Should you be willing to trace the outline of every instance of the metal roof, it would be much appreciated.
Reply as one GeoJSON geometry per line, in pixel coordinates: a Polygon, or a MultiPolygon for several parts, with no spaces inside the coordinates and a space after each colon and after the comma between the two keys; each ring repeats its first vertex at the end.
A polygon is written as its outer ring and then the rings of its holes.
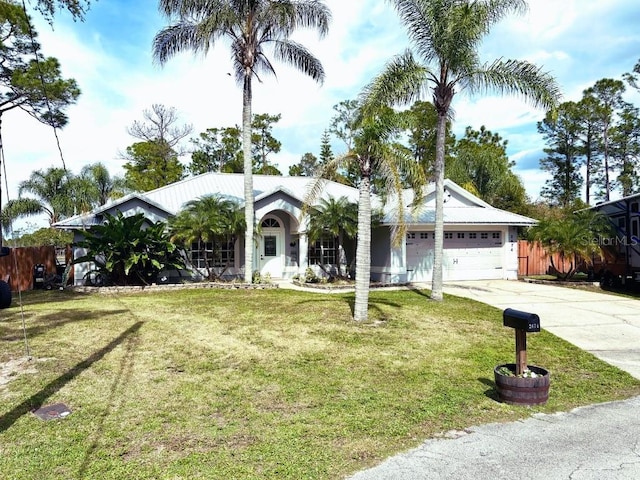
{"type": "MultiPolygon", "coordinates": [[[[84,228],[101,222],[100,214],[109,211],[117,210],[118,206],[136,200],[172,215],[177,214],[187,202],[215,193],[221,194],[244,203],[244,175],[212,172],[185,179],[142,194],[131,194],[104,205],[87,214],[80,215],[58,222],[54,226],[62,228],[84,228]]],[[[537,220],[495,208],[470,193],[450,180],[445,180],[444,220],[446,224],[482,224],[527,226],[535,224],[537,220]]],[[[309,189],[314,179],[309,177],[293,177],[253,175],[254,196],[256,200],[262,199],[278,192],[283,192],[301,202],[307,197],[309,189]]],[[[433,224],[435,216],[435,188],[431,184],[425,191],[424,199],[415,216],[410,213],[414,197],[413,190],[403,190],[401,199],[405,210],[405,222],[409,224],[433,224]]],[[[324,181],[320,199],[346,197],[350,202],[358,203],[359,195],[358,189],[331,181],[324,181]]],[[[385,223],[396,223],[397,198],[389,198],[383,209],[385,223]]],[[[378,196],[372,194],[372,208],[378,208],[383,204],[378,196]]]]}

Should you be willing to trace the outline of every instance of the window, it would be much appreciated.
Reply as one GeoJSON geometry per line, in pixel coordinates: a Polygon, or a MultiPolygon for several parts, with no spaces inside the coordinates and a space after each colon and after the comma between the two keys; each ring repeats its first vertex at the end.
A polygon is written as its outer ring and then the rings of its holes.
{"type": "Polygon", "coordinates": [[[280,225],[277,219],[273,218],[266,218],[261,224],[262,228],[280,228],[280,225]]]}
{"type": "Polygon", "coordinates": [[[413,239],[417,238],[416,237],[416,236],[415,232],[408,232],[407,234],[407,238],[408,240],[413,239]]]}
{"type": "Polygon", "coordinates": [[[476,239],[477,237],[477,233],[475,232],[470,232],[469,234],[469,238],[472,239],[476,239]]]}
{"type": "Polygon", "coordinates": [[[428,232],[420,232],[420,239],[428,239],[429,235],[428,232]]]}
{"type": "Polygon", "coordinates": [[[501,237],[501,232],[492,232],[492,238],[494,239],[498,239],[498,241],[501,237]]]}
{"type": "Polygon", "coordinates": [[[481,239],[488,239],[488,233],[486,232],[482,232],[481,235],[481,239]]]}
{"type": "Polygon", "coordinates": [[[324,265],[329,264],[337,264],[337,260],[335,239],[331,237],[324,237],[311,243],[310,242],[308,256],[310,265],[315,265],[320,264],[324,265]]]}
{"type": "Polygon", "coordinates": [[[444,232],[444,239],[452,239],[453,237],[453,233],[451,232],[444,232]]]}
{"type": "Polygon", "coordinates": [[[277,254],[277,237],[270,235],[265,235],[263,238],[264,247],[264,251],[263,253],[265,257],[275,257],[277,254]]]}
{"type": "Polygon", "coordinates": [[[234,266],[235,260],[235,250],[233,242],[221,241],[213,242],[193,242],[189,254],[192,265],[197,268],[205,268],[234,266]]]}
{"type": "Polygon", "coordinates": [[[463,232],[458,232],[457,234],[457,238],[460,239],[464,239],[465,237],[465,233],[463,232]]]}

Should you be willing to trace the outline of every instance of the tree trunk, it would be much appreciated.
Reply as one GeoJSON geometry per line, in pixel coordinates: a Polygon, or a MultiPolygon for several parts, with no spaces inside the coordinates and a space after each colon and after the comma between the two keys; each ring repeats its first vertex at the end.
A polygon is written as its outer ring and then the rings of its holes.
{"type": "Polygon", "coordinates": [[[252,100],[251,77],[251,71],[244,75],[243,96],[242,134],[244,165],[244,189],[246,230],[245,235],[245,264],[244,279],[245,283],[252,283],[253,269],[254,237],[254,200],[252,170],[251,133],[252,100]]]}
{"type": "Polygon", "coordinates": [[[359,188],[358,225],[358,232],[356,252],[355,303],[353,317],[355,321],[366,321],[368,318],[368,303],[370,283],[371,257],[371,209],[370,186],[370,176],[363,176],[359,188]]]}
{"type": "Polygon", "coordinates": [[[431,299],[439,301],[443,301],[443,246],[444,224],[443,206],[444,200],[444,172],[445,140],[447,117],[443,114],[439,112],[438,119],[436,145],[436,157],[434,166],[435,188],[436,201],[435,208],[434,249],[434,259],[432,275],[432,286],[431,299]]]}

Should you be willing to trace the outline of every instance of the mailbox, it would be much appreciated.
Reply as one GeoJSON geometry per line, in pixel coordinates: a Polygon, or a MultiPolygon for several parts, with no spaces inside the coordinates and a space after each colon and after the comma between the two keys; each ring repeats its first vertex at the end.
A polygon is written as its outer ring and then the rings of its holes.
{"type": "Polygon", "coordinates": [[[518,330],[526,332],[540,332],[540,320],[537,314],[530,313],[509,308],[503,311],[503,325],[518,330]]]}

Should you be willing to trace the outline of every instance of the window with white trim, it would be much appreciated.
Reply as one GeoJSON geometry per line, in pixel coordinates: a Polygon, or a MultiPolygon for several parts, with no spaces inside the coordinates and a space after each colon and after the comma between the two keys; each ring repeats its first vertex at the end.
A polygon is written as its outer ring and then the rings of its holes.
{"type": "Polygon", "coordinates": [[[261,224],[262,228],[280,228],[280,224],[277,219],[269,217],[264,220],[263,220],[261,224]]]}
{"type": "Polygon", "coordinates": [[[235,251],[234,242],[220,241],[214,242],[193,242],[189,253],[189,257],[192,265],[197,268],[205,268],[233,266],[235,261],[235,251]]]}
{"type": "Polygon", "coordinates": [[[319,264],[323,265],[332,264],[337,264],[337,251],[335,238],[327,236],[313,242],[309,242],[308,259],[310,265],[315,265],[319,264]]]}

